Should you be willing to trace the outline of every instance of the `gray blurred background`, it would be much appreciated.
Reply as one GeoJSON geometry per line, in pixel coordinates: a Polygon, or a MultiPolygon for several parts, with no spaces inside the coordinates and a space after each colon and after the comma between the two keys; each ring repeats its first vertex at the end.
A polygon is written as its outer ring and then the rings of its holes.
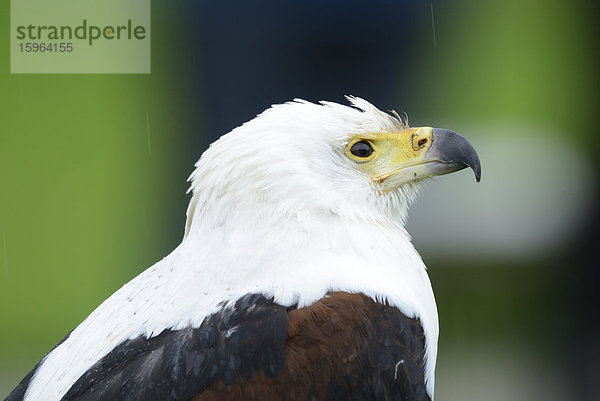
{"type": "MultiPolygon", "coordinates": [[[[483,171],[482,183],[476,184],[471,173],[464,172],[430,181],[410,214],[409,229],[430,273],[439,309],[441,329],[435,400],[589,400],[597,398],[596,379],[600,370],[598,240],[598,82],[597,9],[593,2],[548,0],[510,1],[231,1],[152,1],[152,75],[9,75],[9,35],[0,37],[0,207],[0,397],[5,396],[55,343],[89,314],[95,306],[130,279],[170,252],[181,240],[188,199],[186,177],[208,144],[271,105],[298,97],[314,101],[325,99],[342,102],[345,94],[363,97],[381,108],[406,112],[412,124],[450,128],[465,135],[480,153],[483,171]]],[[[0,6],[6,24],[9,18],[8,1],[0,6]]]]}

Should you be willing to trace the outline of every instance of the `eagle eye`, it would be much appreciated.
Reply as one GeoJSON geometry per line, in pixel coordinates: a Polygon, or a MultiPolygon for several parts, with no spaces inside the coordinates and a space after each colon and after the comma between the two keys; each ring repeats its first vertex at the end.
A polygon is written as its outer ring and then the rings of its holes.
{"type": "Polygon", "coordinates": [[[351,146],[350,151],[354,156],[361,158],[366,158],[368,157],[373,153],[373,149],[370,143],[364,140],[362,140],[355,143],[351,146]]]}

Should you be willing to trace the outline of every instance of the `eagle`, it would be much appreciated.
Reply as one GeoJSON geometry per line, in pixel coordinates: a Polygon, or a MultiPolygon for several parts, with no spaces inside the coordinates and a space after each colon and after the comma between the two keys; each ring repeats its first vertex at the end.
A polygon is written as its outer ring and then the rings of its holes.
{"type": "Polygon", "coordinates": [[[298,99],[272,107],[218,139],[203,153],[189,179],[192,193],[182,242],[171,253],[117,290],[42,358],[5,400],[11,401],[192,400],[433,400],[439,325],[436,304],[426,268],[405,227],[408,208],[416,198],[421,180],[471,167],[478,182],[482,171],[477,153],[465,138],[450,130],[427,127],[412,127],[395,112],[383,112],[362,98],[348,97],[349,106],[325,101],[314,103],[298,99]]]}

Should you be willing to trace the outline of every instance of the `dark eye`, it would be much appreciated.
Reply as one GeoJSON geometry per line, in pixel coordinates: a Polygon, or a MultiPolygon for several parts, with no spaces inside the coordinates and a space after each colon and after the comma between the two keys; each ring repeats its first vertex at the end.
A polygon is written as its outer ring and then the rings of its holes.
{"type": "Polygon", "coordinates": [[[350,149],[350,151],[354,156],[364,158],[368,157],[373,153],[373,149],[369,142],[365,141],[359,141],[352,145],[350,149]]]}

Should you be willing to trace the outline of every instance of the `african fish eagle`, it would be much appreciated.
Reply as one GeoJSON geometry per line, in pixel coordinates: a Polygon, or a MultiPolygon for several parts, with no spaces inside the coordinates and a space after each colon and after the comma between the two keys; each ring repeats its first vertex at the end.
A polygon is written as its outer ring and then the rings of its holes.
{"type": "Polygon", "coordinates": [[[276,105],[217,140],[204,152],[190,178],[192,195],[183,240],[173,252],[123,286],[100,305],[41,360],[8,397],[7,401],[173,400],[433,400],[438,333],[438,316],[432,288],[423,262],[403,225],[421,180],[471,167],[480,181],[480,161],[473,147],[461,136],[449,130],[428,127],[412,128],[395,113],[387,114],[361,98],[349,97],[351,107],[329,102],[316,104],[301,100],[276,105]]]}

